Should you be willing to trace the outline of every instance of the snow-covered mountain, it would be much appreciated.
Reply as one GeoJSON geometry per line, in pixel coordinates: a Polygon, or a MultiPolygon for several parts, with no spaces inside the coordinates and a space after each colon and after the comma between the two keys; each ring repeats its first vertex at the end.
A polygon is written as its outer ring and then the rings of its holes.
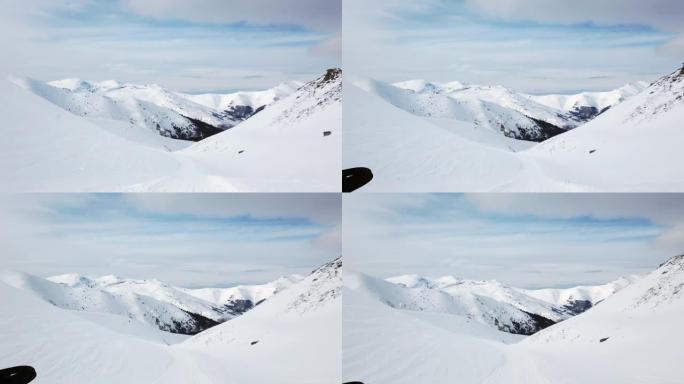
{"type": "Polygon", "coordinates": [[[564,132],[592,119],[609,108],[642,91],[648,85],[642,82],[631,84],[613,91],[564,95],[533,96],[513,91],[501,86],[466,85],[457,81],[443,84],[428,82],[424,80],[413,80],[390,85],[370,80],[356,83],[367,91],[374,91],[396,106],[419,116],[470,122],[476,127],[500,132],[511,138],[534,141],[542,141],[564,132]],[[391,89],[393,87],[400,88],[403,92],[391,89]]]}
{"type": "Polygon", "coordinates": [[[635,274],[630,276],[622,277],[612,282],[606,284],[594,286],[580,286],[567,288],[527,289],[516,289],[528,296],[542,300],[561,308],[568,313],[572,315],[576,315],[585,311],[639,279],[635,274]]]}
{"type": "Polygon", "coordinates": [[[412,82],[399,85],[407,89],[371,80],[357,81],[345,87],[345,140],[343,144],[343,168],[364,167],[373,171],[373,180],[363,187],[364,191],[391,192],[513,191],[517,192],[564,191],[684,191],[684,155],[678,146],[682,134],[679,123],[684,117],[684,77],[680,68],[638,92],[643,84],[632,85],[611,92],[558,97],[554,96],[544,97],[510,93],[497,87],[470,87],[457,84],[450,86],[412,82]],[[538,143],[515,139],[501,134],[502,129],[513,131],[525,121],[526,116],[555,125],[558,119],[575,124],[574,128],[538,143]],[[582,107],[605,107],[615,101],[620,101],[581,126],[571,114],[577,105],[580,115],[582,107]],[[450,94],[473,94],[486,95],[456,100],[450,94]],[[494,107],[479,108],[495,101],[494,107]]]}
{"type": "MultiPolygon", "coordinates": [[[[569,297],[579,297],[599,303],[585,311],[548,327],[530,336],[510,335],[474,319],[457,314],[405,308],[389,305],[394,296],[379,296],[376,292],[386,292],[388,282],[376,279],[369,280],[377,286],[370,289],[345,275],[343,379],[384,384],[404,384],[420,382],[441,383],[457,382],[471,384],[578,383],[599,384],[625,382],[674,384],[681,380],[684,370],[678,362],[682,358],[678,348],[684,340],[684,332],[679,324],[684,312],[684,255],[673,257],[645,277],[621,279],[602,286],[541,290],[517,290],[549,302],[566,303],[569,297]]],[[[403,285],[438,288],[453,285],[454,278],[427,279],[414,276],[394,277],[403,285]]]]}
{"type": "Polygon", "coordinates": [[[614,90],[605,92],[584,92],[576,94],[534,95],[528,95],[529,98],[539,103],[561,111],[580,123],[587,122],[612,107],[620,103],[630,97],[636,95],[641,92],[650,85],[646,82],[634,82],[614,90]]]}
{"type": "Polygon", "coordinates": [[[318,268],[305,278],[244,315],[194,336],[182,344],[184,348],[203,353],[218,364],[227,361],[250,361],[251,363],[232,373],[230,379],[238,383],[264,383],[268,382],[287,383],[336,383],[341,381],[341,337],[342,259],[338,258],[318,268]]]}
{"type": "Polygon", "coordinates": [[[15,79],[15,83],[68,111],[79,116],[100,118],[125,122],[133,126],[156,131],[163,136],[178,139],[197,141],[237,125],[274,102],[294,92],[302,84],[295,82],[284,83],[269,90],[254,92],[241,92],[230,94],[210,94],[190,95],[167,90],[157,85],[139,85],[122,83],[112,80],[100,82],[90,82],[79,79],[65,79],[45,83],[30,79],[15,79]]]}
{"type": "Polygon", "coordinates": [[[0,161],[7,165],[0,170],[0,179],[6,191],[171,191],[178,192],[201,191],[280,191],[335,192],[341,190],[338,171],[341,167],[341,70],[330,70],[318,78],[294,90],[295,84],[285,84],[268,91],[232,95],[211,95],[204,100],[200,96],[176,94],[149,87],[138,89],[133,86],[118,87],[115,83],[83,83],[76,81],[56,83],[60,87],[31,81],[19,82],[29,88],[38,89],[64,105],[60,106],[13,82],[0,80],[0,113],[4,118],[3,135],[7,138],[0,143],[0,161]],[[234,127],[196,143],[164,137],[157,132],[156,123],[171,124],[188,133],[194,129],[185,116],[212,119],[220,119],[205,112],[214,108],[212,103],[221,108],[253,103],[257,111],[259,104],[270,100],[271,104],[234,127]],[[64,109],[71,106],[79,110],[76,114],[64,109]],[[129,113],[134,113],[136,122],[131,124],[129,113]],[[137,125],[150,122],[152,129],[137,125]],[[190,108],[198,115],[189,113],[190,108]]]}
{"type": "Polygon", "coordinates": [[[426,311],[463,316],[502,331],[517,334],[529,335],[586,310],[628,284],[636,278],[628,279],[624,278],[609,284],[598,286],[587,286],[564,289],[526,290],[510,287],[493,280],[483,281],[460,279],[450,276],[431,278],[415,275],[405,275],[389,278],[384,281],[361,274],[347,274],[348,286],[365,293],[394,308],[415,311],[426,311]]]}
{"type": "Polygon", "coordinates": [[[301,279],[297,276],[282,278],[268,284],[226,288],[186,289],[175,287],[155,279],[147,280],[126,279],[111,275],[95,278],[72,274],[60,275],[45,279],[19,272],[6,272],[0,278],[5,284],[31,292],[42,299],[58,307],[70,310],[114,314],[122,316],[142,322],[172,333],[195,334],[240,315],[301,279]]]}
{"type": "MultiPolygon", "coordinates": [[[[191,337],[171,334],[121,315],[65,309],[46,301],[38,292],[61,290],[62,295],[53,294],[55,299],[74,300],[73,295],[66,294],[68,288],[95,289],[102,286],[112,287],[118,279],[107,277],[94,279],[76,275],[65,275],[53,278],[62,284],[43,279],[26,283],[27,275],[4,274],[0,282],[0,345],[0,360],[4,366],[29,365],[36,369],[38,382],[62,384],[144,382],[219,384],[227,381],[239,383],[332,383],[341,381],[341,258],[319,268],[243,315],[191,337]],[[35,290],[21,284],[30,284],[35,290]]],[[[255,297],[268,293],[269,289],[263,287],[249,291],[255,297]]],[[[229,294],[215,291],[211,297],[218,299],[229,294]]],[[[209,291],[202,290],[194,293],[204,297],[209,291]]],[[[166,293],[154,291],[162,297],[166,293]]]]}

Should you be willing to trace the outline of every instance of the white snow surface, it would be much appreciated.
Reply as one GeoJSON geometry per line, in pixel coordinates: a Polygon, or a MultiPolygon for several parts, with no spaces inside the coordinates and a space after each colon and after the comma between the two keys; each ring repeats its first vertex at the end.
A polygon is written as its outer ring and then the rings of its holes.
{"type": "MultiPolygon", "coordinates": [[[[543,296],[557,301],[569,292],[584,292],[586,298],[597,298],[612,288],[621,288],[587,311],[551,326],[529,337],[502,338],[503,333],[462,316],[441,313],[437,314],[392,308],[354,279],[345,278],[343,366],[344,381],[358,380],[375,383],[462,383],[509,384],[584,383],[593,384],[616,383],[641,383],[672,384],[680,382],[684,369],[679,362],[682,357],[680,345],[684,342],[684,332],[679,324],[684,312],[684,255],[673,258],[646,276],[638,279],[624,279],[597,288],[589,295],[585,287],[563,291],[544,291],[543,296]]],[[[366,277],[376,283],[383,281],[366,277]]]]}
{"type": "Polygon", "coordinates": [[[5,191],[25,192],[162,191],[184,192],[279,191],[336,192],[340,190],[339,171],[341,167],[341,75],[328,82],[323,82],[324,76],[304,85],[287,96],[287,91],[296,85],[279,86],[264,94],[239,96],[259,102],[273,98],[274,102],[258,113],[230,129],[196,143],[171,139],[140,125],[155,124],[183,124],[188,121],[168,106],[158,106],[168,102],[187,113],[190,102],[198,113],[210,107],[187,100],[185,96],[148,86],[140,89],[112,82],[90,83],[72,80],[49,84],[26,80],[0,80],[0,113],[4,118],[3,131],[4,139],[0,145],[0,159],[5,165],[0,175],[5,191]],[[95,86],[98,92],[87,91],[95,86]]]}
{"type": "Polygon", "coordinates": [[[684,154],[679,147],[683,133],[680,122],[684,117],[684,76],[677,70],[637,93],[644,84],[633,85],[609,92],[559,97],[555,96],[539,101],[539,97],[515,93],[500,87],[465,86],[450,88],[418,81],[392,85],[373,80],[356,80],[345,87],[345,139],[343,145],[343,168],[369,167],[374,175],[374,179],[360,190],[372,192],[485,192],[489,191],[540,192],[577,192],[592,191],[617,192],[684,191],[684,154]],[[619,102],[590,121],[540,143],[533,143],[502,136],[500,124],[510,131],[516,126],[525,127],[527,116],[553,121],[552,113],[565,114],[566,102],[573,107],[578,99],[587,105],[600,107],[613,102],[619,102]]]}
{"type": "MultiPolygon", "coordinates": [[[[62,285],[45,280],[45,284],[34,283],[35,290],[27,290],[25,276],[17,274],[6,275],[0,283],[0,300],[3,304],[0,310],[0,361],[3,367],[18,365],[32,365],[38,373],[36,383],[77,384],[84,383],[198,383],[202,384],[235,383],[328,383],[340,381],[341,259],[324,266],[246,314],[192,337],[170,335],[140,323],[130,322],[128,318],[104,313],[66,310],[48,302],[38,294],[39,290],[54,290],[62,285]],[[6,282],[23,288],[16,288],[6,282]]],[[[76,287],[88,287],[92,281],[73,275],[56,279],[76,287]]],[[[111,284],[118,280],[114,276],[97,279],[98,284],[111,284]]],[[[53,296],[66,300],[69,296],[59,292],[53,296]]]]}

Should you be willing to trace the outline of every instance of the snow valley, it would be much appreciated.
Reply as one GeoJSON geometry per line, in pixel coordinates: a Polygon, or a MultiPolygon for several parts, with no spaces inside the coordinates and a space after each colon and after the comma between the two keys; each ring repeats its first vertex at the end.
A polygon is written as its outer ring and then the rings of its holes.
{"type": "Polygon", "coordinates": [[[650,83],[636,82],[608,92],[587,92],[570,95],[531,95],[517,92],[498,86],[483,86],[452,82],[440,84],[419,80],[389,84],[371,79],[357,79],[345,88],[347,95],[343,168],[362,167],[370,168],[375,177],[364,189],[370,191],[673,191],[684,188],[680,163],[684,164],[678,144],[682,136],[679,123],[684,113],[684,67],[650,83]]]}
{"type": "Polygon", "coordinates": [[[44,279],[16,272],[3,273],[0,285],[3,306],[1,324],[3,342],[0,348],[0,359],[11,365],[29,364],[36,368],[41,382],[60,383],[86,382],[119,383],[123,382],[222,383],[228,380],[241,383],[263,383],[340,382],[341,257],[314,270],[307,276],[293,276],[262,285],[227,288],[182,289],[154,280],[134,280],[108,276],[93,278],[70,274],[44,279]]]}
{"type": "Polygon", "coordinates": [[[678,321],[683,314],[684,255],[670,259],[645,276],[624,278],[604,285],[557,289],[524,290],[508,287],[493,281],[471,281],[447,277],[431,279],[410,275],[382,280],[362,274],[346,272],[344,285],[343,338],[343,379],[373,383],[446,383],[458,378],[458,383],[593,383],[624,382],[677,383],[684,373],[678,363],[682,355],[677,352],[684,336],[678,321]]]}
{"type": "Polygon", "coordinates": [[[2,141],[2,158],[5,165],[2,177],[6,190],[27,191],[204,191],[338,191],[341,141],[341,70],[332,68],[318,78],[307,83],[287,82],[265,91],[193,95],[173,92],[154,85],[123,84],[115,81],[95,82],[69,79],[45,83],[29,79],[12,79],[1,86],[7,140],[2,141]]]}

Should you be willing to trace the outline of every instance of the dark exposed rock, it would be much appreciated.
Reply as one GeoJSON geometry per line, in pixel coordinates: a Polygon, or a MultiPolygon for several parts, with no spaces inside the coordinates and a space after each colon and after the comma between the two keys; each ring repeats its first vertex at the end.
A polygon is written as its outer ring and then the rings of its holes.
{"type": "Polygon", "coordinates": [[[495,324],[500,330],[514,334],[531,335],[556,323],[556,322],[537,314],[521,311],[530,317],[527,322],[519,322],[513,321],[513,327],[506,325],[498,324],[498,320],[495,320],[495,324]]]}
{"type": "Polygon", "coordinates": [[[194,335],[221,323],[198,314],[183,310],[188,316],[190,318],[184,321],[172,320],[172,324],[162,324],[158,318],[155,321],[159,329],[168,332],[189,335],[194,335]]]}
{"type": "Polygon", "coordinates": [[[590,120],[599,115],[602,111],[595,107],[591,106],[575,106],[572,110],[568,112],[575,120],[582,122],[586,122],[590,120]]]}
{"type": "Polygon", "coordinates": [[[225,312],[234,316],[237,316],[243,314],[254,307],[255,305],[251,300],[247,299],[235,299],[224,305],[225,312]]]}
{"type": "Polygon", "coordinates": [[[592,302],[587,300],[571,300],[566,304],[562,306],[569,314],[576,315],[582,313],[593,307],[592,302]]]}
{"type": "Polygon", "coordinates": [[[540,142],[563,133],[567,132],[567,130],[545,121],[526,116],[536,124],[536,129],[528,129],[524,127],[518,127],[519,133],[513,138],[530,141],[540,142]]]}

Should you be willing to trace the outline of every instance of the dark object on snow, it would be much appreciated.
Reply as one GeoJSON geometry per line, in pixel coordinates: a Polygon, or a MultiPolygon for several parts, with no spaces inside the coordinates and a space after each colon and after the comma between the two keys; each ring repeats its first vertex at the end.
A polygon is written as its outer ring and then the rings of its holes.
{"type": "Polygon", "coordinates": [[[365,384],[363,383],[358,381],[354,381],[352,382],[347,382],[342,384],[365,384]]]}
{"type": "Polygon", "coordinates": [[[596,152],[596,149],[592,149],[594,150],[590,150],[589,153],[590,154],[594,154],[592,153],[596,152]]]}
{"type": "Polygon", "coordinates": [[[258,343],[259,342],[257,339],[256,341],[252,341],[250,344],[250,345],[254,345],[258,343]]]}
{"type": "Polygon", "coordinates": [[[602,338],[598,341],[602,343],[603,342],[604,342],[610,338],[608,337],[604,337],[606,338],[602,338]]]}
{"type": "Polygon", "coordinates": [[[34,368],[30,366],[18,366],[0,370],[0,383],[7,384],[26,384],[32,381],[36,378],[37,374],[34,368]]]}
{"type": "Polygon", "coordinates": [[[239,149],[238,154],[242,154],[244,151],[245,150],[240,150],[239,149]]]}
{"type": "Polygon", "coordinates": [[[324,138],[325,136],[329,136],[331,135],[331,131],[324,131],[323,134],[324,138]]]}
{"type": "Polygon", "coordinates": [[[371,170],[367,168],[363,167],[359,167],[347,169],[342,171],[342,189],[344,193],[352,192],[361,187],[365,185],[373,179],[373,174],[371,170]]]}

